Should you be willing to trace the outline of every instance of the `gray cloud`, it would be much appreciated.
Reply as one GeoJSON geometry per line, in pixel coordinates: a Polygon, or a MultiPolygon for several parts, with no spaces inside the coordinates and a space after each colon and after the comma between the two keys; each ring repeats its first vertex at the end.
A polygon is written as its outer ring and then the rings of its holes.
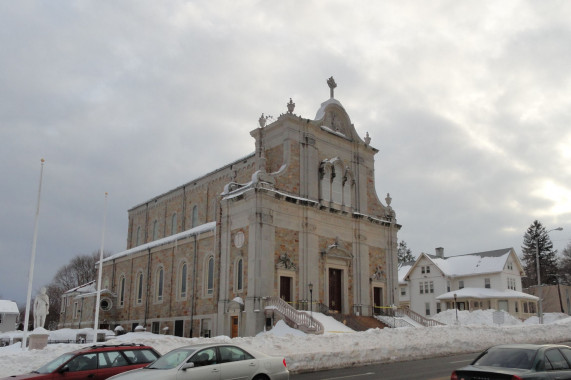
{"type": "Polygon", "coordinates": [[[379,151],[376,161],[376,187],[381,200],[390,191],[399,222],[403,225],[398,239],[404,239],[417,255],[443,245],[449,255],[512,246],[519,252],[524,231],[535,218],[549,227],[563,226],[566,230],[551,234],[557,249],[567,245],[571,228],[571,144],[568,69],[571,29],[567,23],[571,5],[554,1],[483,2],[479,1],[397,2],[318,2],[274,3],[251,1],[237,3],[229,1],[187,2],[183,1],[59,2],[55,4],[21,1],[0,4],[0,66],[0,173],[2,180],[0,228],[0,296],[22,302],[25,297],[41,156],[46,159],[34,289],[50,281],[56,270],[75,255],[99,249],[105,192],[109,192],[105,249],[116,252],[126,248],[127,209],[253,151],[254,147],[248,132],[256,127],[260,113],[278,116],[291,96],[296,104],[296,113],[310,119],[329,94],[324,80],[334,74],[339,86],[335,92],[361,135],[368,131],[379,151]]]}

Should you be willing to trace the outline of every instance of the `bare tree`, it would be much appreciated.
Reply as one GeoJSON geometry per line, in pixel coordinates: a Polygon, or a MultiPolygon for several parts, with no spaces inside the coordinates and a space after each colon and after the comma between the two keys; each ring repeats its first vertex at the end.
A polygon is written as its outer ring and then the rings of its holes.
{"type": "MultiPolygon", "coordinates": [[[[46,286],[47,292],[50,302],[49,313],[46,318],[46,327],[51,328],[58,325],[61,306],[62,295],[67,291],[95,280],[97,273],[97,263],[100,257],[99,251],[95,251],[90,254],[75,256],[70,262],[59,269],[56,273],[51,283],[46,286]]],[[[111,252],[104,251],[104,257],[110,256],[111,252]]]]}

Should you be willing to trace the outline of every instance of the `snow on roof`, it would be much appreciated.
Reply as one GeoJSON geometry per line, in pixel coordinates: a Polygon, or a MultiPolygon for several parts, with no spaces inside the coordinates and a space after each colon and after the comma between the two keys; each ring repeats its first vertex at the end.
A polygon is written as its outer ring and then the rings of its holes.
{"type": "Polygon", "coordinates": [[[405,279],[406,276],[414,264],[414,262],[410,263],[405,263],[398,267],[398,278],[399,284],[407,284],[407,282],[405,279]]]}
{"type": "Polygon", "coordinates": [[[508,257],[513,248],[507,248],[496,250],[455,256],[441,257],[434,255],[425,254],[446,276],[461,276],[476,275],[488,273],[494,273],[503,271],[505,265],[508,257]]]}
{"type": "Polygon", "coordinates": [[[489,299],[504,298],[508,298],[527,299],[536,301],[540,298],[526,293],[519,292],[514,290],[500,290],[488,288],[464,288],[454,291],[448,292],[436,297],[437,300],[449,300],[454,299],[454,295],[463,299],[468,298],[489,299]]]}
{"type": "Polygon", "coordinates": [[[106,258],[102,260],[104,262],[116,259],[133,253],[142,251],[163,245],[192,236],[196,236],[203,233],[215,230],[216,226],[216,222],[210,222],[179,233],[160,239],[144,244],[134,247],[125,251],[117,253],[106,258]]]}
{"type": "Polygon", "coordinates": [[[7,300],[0,300],[0,313],[9,314],[19,314],[19,311],[16,302],[7,300]]]}
{"type": "Polygon", "coordinates": [[[337,105],[342,108],[344,109],[344,108],[340,102],[337,99],[331,98],[326,101],[322,103],[318,111],[317,112],[314,120],[321,120],[325,115],[325,109],[328,105],[333,104],[337,105]]]}
{"type": "Polygon", "coordinates": [[[73,292],[84,293],[88,293],[95,292],[96,290],[95,285],[95,281],[91,281],[87,283],[71,289],[65,292],[64,294],[75,293],[73,292]]]}

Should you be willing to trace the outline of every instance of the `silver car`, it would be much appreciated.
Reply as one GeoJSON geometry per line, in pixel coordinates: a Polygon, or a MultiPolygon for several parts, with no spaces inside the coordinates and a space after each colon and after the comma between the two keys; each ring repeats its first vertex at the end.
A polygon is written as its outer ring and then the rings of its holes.
{"type": "Polygon", "coordinates": [[[208,380],[212,379],[221,380],[231,379],[258,380],[289,380],[289,374],[285,358],[269,356],[261,353],[228,344],[201,344],[178,348],[169,352],[147,366],[112,377],[108,380],[180,380],[193,379],[208,380]]]}

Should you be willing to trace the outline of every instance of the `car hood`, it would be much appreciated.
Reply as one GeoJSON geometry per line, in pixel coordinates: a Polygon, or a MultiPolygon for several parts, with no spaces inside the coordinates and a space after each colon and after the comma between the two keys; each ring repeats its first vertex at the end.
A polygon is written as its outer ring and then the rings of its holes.
{"type": "Polygon", "coordinates": [[[168,374],[172,373],[173,369],[169,370],[153,369],[141,368],[119,374],[112,377],[107,380],[155,380],[159,377],[164,378],[168,378],[168,374]]]}

